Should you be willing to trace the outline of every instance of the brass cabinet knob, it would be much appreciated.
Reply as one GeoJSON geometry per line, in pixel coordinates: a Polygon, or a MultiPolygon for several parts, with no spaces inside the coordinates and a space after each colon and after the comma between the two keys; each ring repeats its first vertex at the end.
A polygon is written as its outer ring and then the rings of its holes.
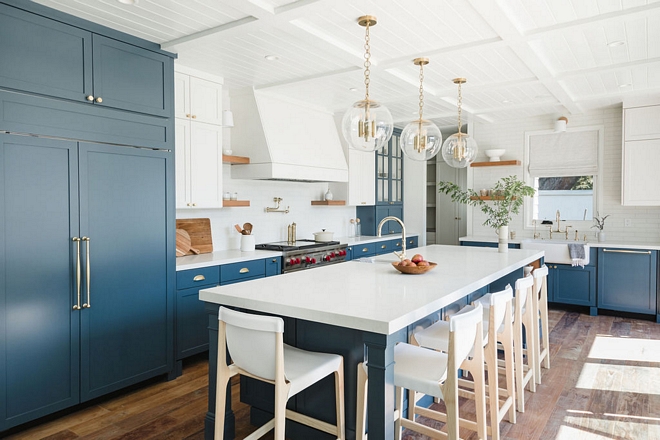
{"type": "Polygon", "coordinates": [[[101,97],[97,97],[95,100],[95,102],[100,103],[104,102],[103,101],[103,100],[101,97]]]}
{"type": "Polygon", "coordinates": [[[92,95],[88,95],[87,97],[86,95],[86,100],[90,101],[91,102],[95,101],[94,100],[94,96],[92,95]]]}
{"type": "Polygon", "coordinates": [[[191,117],[191,114],[186,114],[186,117],[189,118],[191,117]]]}
{"type": "Polygon", "coordinates": [[[195,119],[196,119],[197,116],[196,115],[192,115],[192,118],[195,119]]]}

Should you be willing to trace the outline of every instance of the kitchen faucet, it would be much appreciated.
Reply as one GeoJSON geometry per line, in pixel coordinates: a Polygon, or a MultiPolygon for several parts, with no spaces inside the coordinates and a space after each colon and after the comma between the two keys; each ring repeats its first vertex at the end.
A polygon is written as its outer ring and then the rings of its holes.
{"type": "Polygon", "coordinates": [[[404,260],[406,255],[406,235],[405,226],[403,222],[398,218],[394,216],[388,216],[383,218],[378,225],[377,230],[377,236],[381,238],[382,226],[388,221],[396,221],[401,225],[402,229],[402,249],[401,253],[393,252],[400,260],[404,260]]]}
{"type": "Polygon", "coordinates": [[[565,233],[566,235],[566,239],[568,239],[568,228],[570,228],[573,226],[566,226],[564,231],[561,230],[560,225],[560,212],[558,209],[556,212],[556,219],[557,227],[554,231],[550,225],[550,240],[552,237],[552,232],[565,233]]]}

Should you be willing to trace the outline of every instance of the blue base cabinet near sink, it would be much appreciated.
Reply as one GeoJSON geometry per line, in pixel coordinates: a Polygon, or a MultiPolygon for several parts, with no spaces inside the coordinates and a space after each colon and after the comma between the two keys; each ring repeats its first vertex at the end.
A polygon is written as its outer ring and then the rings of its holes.
{"type": "Polygon", "coordinates": [[[656,321],[660,317],[657,313],[657,251],[638,249],[623,249],[604,247],[598,249],[598,307],[604,309],[646,314],[656,315],[656,321]]]}

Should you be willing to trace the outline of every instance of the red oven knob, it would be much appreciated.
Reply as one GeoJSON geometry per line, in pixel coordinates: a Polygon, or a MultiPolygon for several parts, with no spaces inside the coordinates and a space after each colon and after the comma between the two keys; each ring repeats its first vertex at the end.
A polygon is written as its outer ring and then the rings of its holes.
{"type": "Polygon", "coordinates": [[[331,258],[334,258],[336,254],[335,252],[331,252],[330,255],[331,258]]]}
{"type": "Polygon", "coordinates": [[[306,256],[305,259],[306,263],[311,263],[312,261],[312,259],[308,256],[306,256]]]}
{"type": "Polygon", "coordinates": [[[298,264],[301,264],[302,261],[301,258],[296,258],[295,260],[297,261],[294,263],[298,264]]]}
{"type": "Polygon", "coordinates": [[[331,255],[326,255],[325,257],[324,255],[324,260],[326,261],[330,261],[331,259],[331,255]]]}
{"type": "Polygon", "coordinates": [[[316,264],[316,259],[314,258],[312,258],[311,261],[312,264],[316,264]]]}

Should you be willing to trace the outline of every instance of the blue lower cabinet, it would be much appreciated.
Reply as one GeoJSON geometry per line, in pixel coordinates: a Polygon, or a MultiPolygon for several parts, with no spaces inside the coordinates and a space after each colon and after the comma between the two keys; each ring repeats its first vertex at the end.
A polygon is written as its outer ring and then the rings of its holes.
{"type": "Polygon", "coordinates": [[[598,308],[621,311],[656,315],[657,283],[657,251],[633,249],[620,249],[606,247],[598,249],[598,308]]]}
{"type": "Polygon", "coordinates": [[[268,277],[281,274],[282,262],[282,257],[274,257],[272,258],[265,259],[265,276],[268,277]]]}
{"type": "Polygon", "coordinates": [[[353,259],[354,247],[355,246],[349,246],[346,248],[346,252],[345,261],[350,261],[353,259]]]}
{"type": "MultiPolygon", "coordinates": [[[[394,249],[394,244],[393,240],[385,240],[387,241],[382,241],[375,243],[375,245],[376,255],[380,255],[389,253],[396,249],[394,249]]],[[[399,247],[400,245],[400,239],[399,241],[399,247]]]]}
{"type": "Polygon", "coordinates": [[[406,237],[406,248],[409,249],[417,248],[418,246],[418,236],[412,236],[410,237],[406,237]]]}
{"type": "MultiPolygon", "coordinates": [[[[497,248],[499,243],[495,242],[488,242],[466,241],[461,241],[460,244],[461,246],[465,246],[484,247],[497,248]]],[[[518,249],[520,248],[520,244],[518,243],[508,243],[508,248],[511,249],[518,249]]]]}
{"type": "MultiPolygon", "coordinates": [[[[548,263],[548,301],[557,303],[596,307],[596,267],[590,265],[583,268],[562,264],[552,264],[548,263]]],[[[595,310],[592,310],[592,314],[595,314],[595,310]]]]}
{"type": "Polygon", "coordinates": [[[370,257],[376,255],[377,245],[376,243],[368,243],[364,244],[357,244],[352,246],[353,250],[352,251],[352,259],[355,259],[363,257],[370,257]]]}
{"type": "Polygon", "coordinates": [[[266,273],[266,262],[263,258],[259,260],[245,261],[243,262],[227,264],[220,266],[220,284],[224,285],[259,278],[265,277],[266,273]]]}

